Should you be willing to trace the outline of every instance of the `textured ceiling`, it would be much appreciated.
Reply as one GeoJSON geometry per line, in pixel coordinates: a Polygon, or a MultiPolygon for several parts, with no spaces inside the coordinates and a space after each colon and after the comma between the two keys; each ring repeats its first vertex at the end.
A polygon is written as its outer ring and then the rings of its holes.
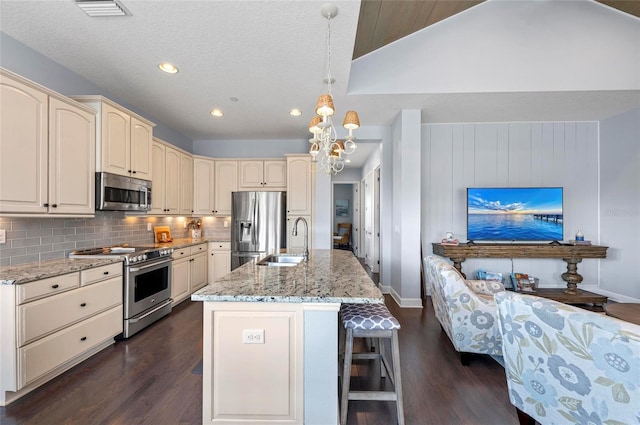
{"type": "MultiPolygon", "coordinates": [[[[305,139],[310,136],[306,129],[318,95],[327,90],[322,81],[326,75],[326,20],[319,14],[324,1],[219,1],[121,0],[132,15],[120,18],[89,18],[70,0],[1,0],[0,5],[0,30],[93,82],[115,96],[147,113],[150,118],[157,120],[194,140],[261,139],[305,139]],[[181,69],[177,75],[163,74],[156,65],[163,61],[173,62],[181,69]],[[208,114],[214,108],[224,109],[225,117],[217,119],[208,114]],[[300,117],[290,117],[288,110],[299,107],[304,114],[300,117]]],[[[357,109],[363,126],[390,125],[401,109],[421,109],[423,122],[454,122],[540,120],[586,120],[606,118],[638,102],[637,92],[527,93],[457,93],[437,92],[417,94],[349,95],[348,89],[360,10],[360,1],[336,1],[340,11],[333,21],[332,73],[336,80],[332,87],[339,121],[348,109],[357,109]]],[[[393,2],[394,7],[403,7],[404,1],[393,2]]],[[[447,19],[455,20],[467,11],[447,19]]],[[[485,6],[481,3],[468,11],[485,6]]]]}

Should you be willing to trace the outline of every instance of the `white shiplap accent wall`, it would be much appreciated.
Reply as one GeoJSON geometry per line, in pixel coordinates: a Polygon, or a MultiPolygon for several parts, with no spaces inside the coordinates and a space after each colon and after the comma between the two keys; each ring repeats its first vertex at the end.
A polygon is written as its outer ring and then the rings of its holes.
{"type": "MultiPolygon", "coordinates": [[[[425,255],[432,254],[431,243],[441,240],[447,231],[452,231],[459,240],[466,241],[466,187],[503,187],[564,186],[564,240],[573,239],[576,230],[581,229],[589,240],[599,243],[598,208],[598,122],[538,122],[533,123],[428,124],[422,125],[422,206],[423,247],[425,255]]],[[[566,264],[560,260],[528,259],[513,259],[514,271],[529,273],[540,278],[541,287],[564,287],[560,276],[566,269],[566,264]]],[[[476,259],[463,262],[463,269],[470,278],[479,267],[508,274],[512,271],[511,261],[502,259],[476,259]]],[[[584,276],[583,289],[592,289],[599,281],[599,260],[584,260],[577,269],[584,276]]]]}

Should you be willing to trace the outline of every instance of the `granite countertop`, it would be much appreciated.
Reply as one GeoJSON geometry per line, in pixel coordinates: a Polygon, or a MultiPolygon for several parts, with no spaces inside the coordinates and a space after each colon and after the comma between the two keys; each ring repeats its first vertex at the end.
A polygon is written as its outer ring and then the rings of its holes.
{"type": "Polygon", "coordinates": [[[308,263],[302,263],[294,267],[277,267],[259,266],[252,262],[247,263],[211,284],[204,287],[193,294],[191,299],[195,301],[267,302],[316,303],[383,303],[384,299],[382,293],[369,277],[357,259],[351,252],[342,250],[311,250],[308,263]]]}
{"type": "Polygon", "coordinates": [[[97,267],[121,261],[120,259],[110,258],[95,259],[97,258],[77,259],[61,258],[12,266],[0,267],[0,285],[14,285],[27,283],[33,281],[57,276],[97,267]]]}

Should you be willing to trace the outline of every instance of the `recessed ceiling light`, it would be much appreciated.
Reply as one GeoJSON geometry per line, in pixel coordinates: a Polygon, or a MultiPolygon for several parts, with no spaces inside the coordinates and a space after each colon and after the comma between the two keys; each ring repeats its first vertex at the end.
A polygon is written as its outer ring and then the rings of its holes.
{"type": "Polygon", "coordinates": [[[292,116],[301,116],[302,114],[302,113],[299,109],[295,108],[293,109],[291,109],[289,113],[292,116]]]}
{"type": "Polygon", "coordinates": [[[350,159],[346,159],[345,162],[345,163],[349,163],[352,161],[350,159]]]}
{"type": "Polygon", "coordinates": [[[236,97],[230,97],[230,100],[234,102],[238,102],[239,99],[236,97]]]}
{"type": "Polygon", "coordinates": [[[163,71],[172,74],[178,73],[178,68],[172,64],[167,62],[157,65],[163,71]]]}
{"type": "Polygon", "coordinates": [[[215,117],[221,117],[225,114],[220,110],[218,109],[214,109],[211,111],[211,115],[215,117]]]}

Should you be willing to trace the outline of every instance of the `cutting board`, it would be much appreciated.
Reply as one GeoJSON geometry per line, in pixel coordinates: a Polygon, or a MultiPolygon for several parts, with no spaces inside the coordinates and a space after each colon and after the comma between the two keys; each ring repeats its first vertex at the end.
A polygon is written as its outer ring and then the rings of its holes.
{"type": "Polygon", "coordinates": [[[155,242],[156,243],[165,243],[172,242],[173,240],[171,236],[170,227],[168,226],[154,226],[155,242]]]}

